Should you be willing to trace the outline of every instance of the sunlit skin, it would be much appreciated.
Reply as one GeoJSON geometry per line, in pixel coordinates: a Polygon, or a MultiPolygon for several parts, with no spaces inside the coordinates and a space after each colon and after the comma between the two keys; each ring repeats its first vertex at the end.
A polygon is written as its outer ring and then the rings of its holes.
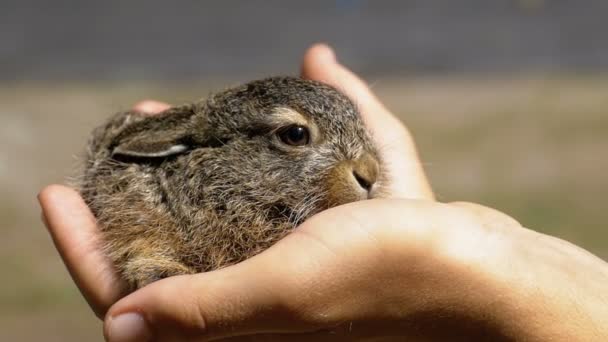
{"type": "MultiPolygon", "coordinates": [[[[125,297],[122,284],[97,246],[99,236],[94,218],[76,191],[61,185],[49,185],[39,195],[45,222],[56,246],[75,282],[97,316],[104,320],[104,334],[109,341],[174,340],[207,340],[231,337],[237,340],[299,340],[361,340],[384,337],[388,340],[402,340],[406,337],[422,340],[460,340],[595,341],[608,340],[608,263],[567,242],[523,228],[516,220],[496,210],[472,203],[437,203],[422,168],[410,133],[377,99],[362,80],[336,61],[332,50],[324,45],[315,45],[305,53],[301,76],[330,84],[341,90],[357,103],[367,125],[382,153],[393,179],[390,199],[357,202],[327,210],[306,221],[295,232],[264,252],[242,263],[209,273],[169,278],[156,282],[125,297]]],[[[166,103],[145,100],[134,108],[152,115],[169,107],[166,103]]]]}

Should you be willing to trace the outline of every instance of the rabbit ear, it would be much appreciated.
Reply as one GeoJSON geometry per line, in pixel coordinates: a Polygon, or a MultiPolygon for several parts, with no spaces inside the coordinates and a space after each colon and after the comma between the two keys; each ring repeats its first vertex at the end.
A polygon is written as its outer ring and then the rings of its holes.
{"type": "Polygon", "coordinates": [[[191,124],[191,120],[193,113],[188,106],[183,108],[173,108],[161,115],[150,117],[134,123],[126,129],[117,137],[116,142],[112,149],[112,157],[117,158],[123,157],[146,158],[162,158],[183,153],[189,150],[193,144],[193,138],[189,132],[192,132],[191,124]]]}
{"type": "Polygon", "coordinates": [[[161,158],[182,153],[188,150],[189,146],[178,142],[164,139],[162,140],[156,140],[152,137],[145,137],[141,139],[134,139],[130,141],[126,141],[116,146],[112,152],[112,157],[131,157],[154,158],[161,158]]]}

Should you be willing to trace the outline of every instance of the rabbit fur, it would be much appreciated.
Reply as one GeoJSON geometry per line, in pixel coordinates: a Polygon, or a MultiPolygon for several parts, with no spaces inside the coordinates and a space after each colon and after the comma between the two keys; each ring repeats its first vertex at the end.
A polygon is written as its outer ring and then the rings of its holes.
{"type": "Polygon", "coordinates": [[[325,209],[342,204],[379,196],[383,182],[381,160],[354,104],[336,89],[318,82],[292,77],[274,77],[252,82],[220,92],[196,103],[171,108],[157,115],[148,115],[132,111],[116,114],[106,124],[95,129],[89,142],[80,191],[96,218],[102,235],[103,249],[132,291],[159,279],[175,275],[210,271],[239,262],[264,250],[283,237],[309,217],[325,209]],[[290,137],[299,138],[303,130],[309,134],[305,144],[295,145],[290,137]]]}

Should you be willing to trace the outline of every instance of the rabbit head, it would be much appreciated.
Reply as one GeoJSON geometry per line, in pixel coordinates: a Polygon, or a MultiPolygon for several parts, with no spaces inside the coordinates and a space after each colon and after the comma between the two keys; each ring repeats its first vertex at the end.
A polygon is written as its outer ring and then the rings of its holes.
{"type": "MultiPolygon", "coordinates": [[[[235,193],[245,194],[255,202],[278,206],[298,221],[317,211],[341,204],[371,198],[377,193],[380,174],[379,156],[363,124],[356,108],[349,99],[331,87],[317,82],[287,77],[276,77],[253,82],[226,91],[212,97],[201,105],[190,106],[145,119],[130,127],[116,137],[111,155],[116,159],[145,160],[174,158],[181,155],[188,155],[187,172],[215,170],[216,174],[206,176],[218,179],[223,186],[230,185],[228,199],[235,193]],[[209,157],[211,150],[215,158],[209,157]]],[[[203,180],[187,193],[196,193],[196,186],[210,186],[211,182],[203,180]]]]}

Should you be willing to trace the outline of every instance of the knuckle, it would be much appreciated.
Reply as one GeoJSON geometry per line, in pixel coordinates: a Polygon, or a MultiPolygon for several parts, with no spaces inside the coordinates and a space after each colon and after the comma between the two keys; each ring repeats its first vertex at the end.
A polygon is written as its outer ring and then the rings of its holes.
{"type": "Polygon", "coordinates": [[[154,291],[154,301],[159,306],[155,311],[160,315],[156,318],[166,323],[170,323],[169,326],[177,326],[185,335],[200,336],[205,336],[208,332],[208,327],[207,314],[205,310],[206,305],[204,299],[197,290],[192,282],[185,276],[177,276],[158,281],[149,285],[150,290],[154,291]],[[179,300],[183,298],[189,300],[179,300]]]}
{"type": "Polygon", "coordinates": [[[482,206],[466,203],[461,203],[456,205],[452,204],[445,208],[444,214],[442,219],[444,227],[441,231],[440,237],[434,246],[434,254],[446,262],[453,265],[464,265],[471,266],[478,265],[488,258],[490,254],[494,253],[501,249],[503,242],[496,230],[490,228],[490,224],[494,224],[488,218],[478,212],[476,208],[483,208],[482,206]]]}
{"type": "Polygon", "coordinates": [[[474,203],[468,202],[454,202],[449,204],[461,208],[470,212],[476,216],[478,221],[488,230],[500,229],[506,227],[508,228],[521,227],[520,222],[508,215],[495,209],[474,203]]]}

